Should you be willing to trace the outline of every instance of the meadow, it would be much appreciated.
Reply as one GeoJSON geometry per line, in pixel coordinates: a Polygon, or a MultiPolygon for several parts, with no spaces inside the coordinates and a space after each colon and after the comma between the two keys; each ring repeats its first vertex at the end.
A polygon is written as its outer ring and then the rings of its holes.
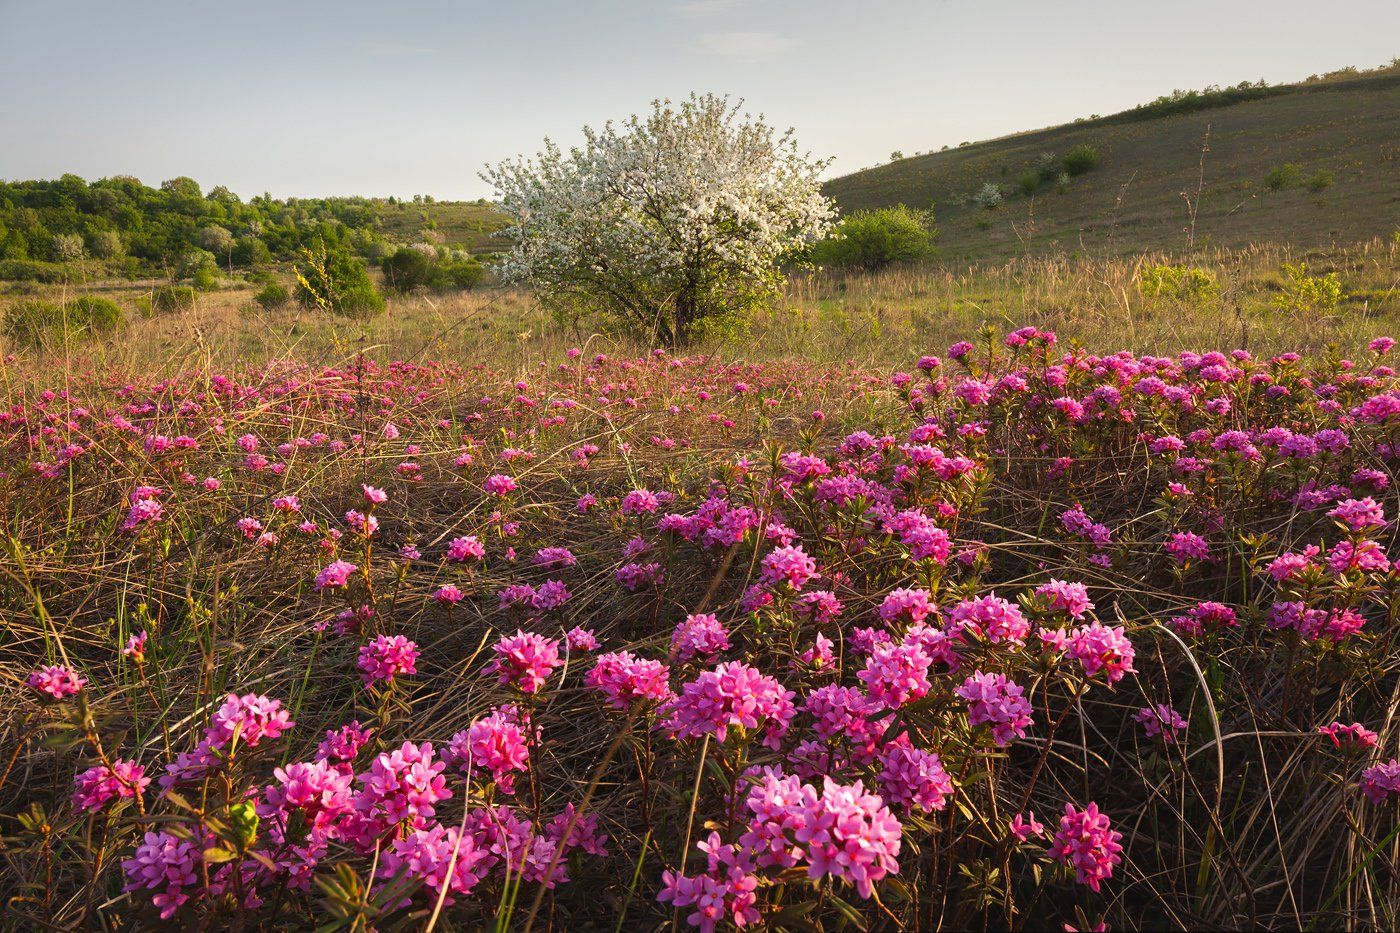
{"type": "MultiPolygon", "coordinates": [[[[1318,251],[1273,247],[1114,259],[1025,257],[997,265],[901,267],[874,275],[802,275],[746,328],[666,351],[551,316],[513,289],[392,298],[385,314],[359,320],[255,303],[253,286],[205,292],[186,310],[140,315],[108,337],[12,347],[0,367],[0,677],[0,883],[9,927],[108,928],[542,929],[1395,928],[1400,880],[1399,762],[1395,466],[1400,460],[1400,380],[1393,365],[1399,243],[1392,238],[1318,251]]],[[[152,285],[101,281],[83,287],[133,309],[152,285]]],[[[75,297],[71,286],[32,286],[6,299],[75,297]]]]}

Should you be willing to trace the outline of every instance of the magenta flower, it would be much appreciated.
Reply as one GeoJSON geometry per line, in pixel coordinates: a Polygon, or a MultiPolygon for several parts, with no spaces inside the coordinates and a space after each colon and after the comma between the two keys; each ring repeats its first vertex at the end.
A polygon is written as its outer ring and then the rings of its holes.
{"type": "Polygon", "coordinates": [[[419,655],[418,646],[403,635],[379,635],[376,639],[360,647],[358,664],[364,684],[368,686],[380,681],[392,683],[396,676],[417,674],[416,663],[419,655]]]}
{"type": "Polygon", "coordinates": [[[503,497],[514,491],[518,488],[518,484],[511,476],[503,474],[495,474],[488,477],[483,483],[483,489],[487,494],[503,497]]]}
{"type": "Polygon", "coordinates": [[[1133,666],[1135,652],[1122,627],[1106,627],[1096,622],[1076,628],[1071,635],[1068,654],[1081,662],[1086,677],[1093,677],[1102,670],[1111,686],[1128,673],[1135,673],[1133,666]]]}
{"type": "Polygon", "coordinates": [[[1150,738],[1160,737],[1165,744],[1176,744],[1177,734],[1187,728],[1188,723],[1177,711],[1167,704],[1157,704],[1150,707],[1144,707],[1135,714],[1134,719],[1142,725],[1145,733],[1150,738]]]}
{"type": "Polygon", "coordinates": [[[668,702],[673,696],[668,683],[669,671],[667,666],[657,661],[637,657],[628,651],[600,654],[594,667],[585,678],[586,685],[602,694],[614,709],[627,710],[640,701],[657,704],[668,702]]]}
{"type": "Polygon", "coordinates": [[[762,743],[774,748],[786,732],[794,715],[793,692],[784,689],[779,682],[742,663],[729,661],[702,673],[694,680],[684,684],[679,695],[662,708],[668,718],[663,726],[679,738],[688,739],[711,733],[720,742],[725,742],[731,728],[739,728],[746,734],[762,731],[762,743]]]}
{"type": "Polygon", "coordinates": [[[764,585],[775,586],[787,585],[794,590],[800,590],[817,575],[817,567],[815,561],[807,555],[800,545],[777,547],[761,561],[761,577],[764,585]]]}
{"type": "Polygon", "coordinates": [[[336,560],[321,570],[316,577],[314,588],[318,590],[329,588],[342,588],[346,586],[351,575],[357,572],[359,568],[355,564],[342,560],[336,560]]]}
{"type": "Polygon", "coordinates": [[[1361,790],[1372,804],[1379,805],[1400,794],[1400,761],[1393,759],[1387,762],[1369,767],[1363,771],[1360,781],[1361,790]]]}
{"type": "Polygon", "coordinates": [[[728,632],[714,614],[692,614],[676,625],[671,637],[670,646],[671,657],[680,664],[696,658],[707,659],[730,648],[728,632]]]}
{"type": "Polygon", "coordinates": [[[41,667],[30,673],[26,681],[28,687],[41,695],[56,701],[75,695],[87,685],[88,681],[66,666],[58,665],[50,665],[41,667]]]}
{"type": "Polygon", "coordinates": [[[200,850],[194,843],[180,839],[164,831],[157,832],[147,831],[132,857],[122,862],[122,869],[127,878],[123,890],[131,894],[140,891],[151,892],[151,902],[159,911],[162,920],[170,920],[191,897],[185,891],[198,885],[197,867],[202,860],[200,850]]]}
{"type": "Polygon", "coordinates": [[[446,555],[447,560],[460,563],[469,560],[481,560],[485,555],[485,548],[481,541],[475,536],[462,536],[450,540],[446,555]]]}
{"type": "Polygon", "coordinates": [[[1098,810],[1097,804],[1091,802],[1082,812],[1071,803],[1066,804],[1064,815],[1049,851],[1052,858],[1074,869],[1077,881],[1098,893],[1101,881],[1111,878],[1114,868],[1121,860],[1121,834],[1111,830],[1109,818],[1098,810]]]}
{"type": "Polygon", "coordinates": [[[560,642],[519,630],[515,635],[502,638],[493,648],[496,657],[486,668],[486,673],[497,675],[499,683],[512,686],[527,694],[539,692],[554,669],[564,663],[559,653],[560,642]]]}
{"type": "Polygon", "coordinates": [[[954,692],[969,705],[969,725],[974,727],[985,724],[992,726],[993,741],[1001,747],[1025,735],[1025,729],[1032,724],[1032,706],[1024,696],[1024,689],[999,673],[988,673],[979,671],[969,676],[954,692]]]}
{"type": "Polygon", "coordinates": [[[936,753],[921,750],[906,744],[890,743],[879,755],[880,770],[878,781],[881,794],[891,804],[930,812],[945,809],[948,799],[954,792],[954,785],[936,753]]]}
{"type": "Polygon", "coordinates": [[[526,731],[521,724],[518,711],[512,706],[505,706],[473,722],[468,728],[452,736],[446,756],[464,774],[474,771],[489,772],[492,780],[504,794],[514,794],[515,772],[524,772],[528,767],[530,741],[526,731]]]}
{"type": "Polygon", "coordinates": [[[151,782],[142,766],[130,760],[114,759],[110,769],[105,765],[97,765],[75,776],[72,799],[75,809],[98,812],[114,799],[133,799],[143,794],[151,782]]]}

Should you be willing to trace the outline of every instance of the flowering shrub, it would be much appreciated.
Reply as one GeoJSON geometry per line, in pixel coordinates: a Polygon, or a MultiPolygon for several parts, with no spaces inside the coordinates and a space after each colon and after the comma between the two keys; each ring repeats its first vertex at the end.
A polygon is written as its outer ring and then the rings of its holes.
{"type": "Polygon", "coordinates": [[[0,744],[7,905],[20,926],[421,927],[435,914],[458,927],[623,927],[1002,928],[1338,925],[1386,927],[1398,893],[1391,840],[1400,819],[1400,765],[1395,761],[1396,469],[1400,467],[1400,384],[1382,340],[1355,358],[1208,352],[1164,357],[1061,349],[1053,333],[1025,328],[911,360],[909,371],[572,352],[516,374],[417,362],[192,374],[166,380],[73,377],[64,388],[17,387],[0,416],[0,507],[7,722],[0,744]]]}

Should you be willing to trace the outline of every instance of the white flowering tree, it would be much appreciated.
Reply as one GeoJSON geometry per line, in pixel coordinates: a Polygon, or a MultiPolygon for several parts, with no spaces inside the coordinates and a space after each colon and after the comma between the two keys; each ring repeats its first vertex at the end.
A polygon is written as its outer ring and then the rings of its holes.
{"type": "Polygon", "coordinates": [[[727,98],[693,95],[678,105],[656,100],[649,115],[584,131],[585,144],[566,153],[549,139],[533,160],[521,157],[487,168],[480,177],[496,187],[498,200],[516,222],[507,232],[515,242],[501,269],[506,280],[527,283],[551,307],[600,312],[653,339],[674,343],[688,336],[698,322],[714,316],[738,314],[771,297],[782,282],[781,261],[829,232],[835,212],[832,202],[820,192],[818,177],[828,163],[798,150],[792,131],[779,134],[762,119],[749,117],[727,98]]]}

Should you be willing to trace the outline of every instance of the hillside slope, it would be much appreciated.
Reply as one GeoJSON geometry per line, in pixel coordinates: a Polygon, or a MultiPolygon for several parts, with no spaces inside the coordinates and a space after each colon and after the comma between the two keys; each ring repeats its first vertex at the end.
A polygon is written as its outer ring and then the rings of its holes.
{"type": "Polygon", "coordinates": [[[1142,120],[1123,115],[1040,130],[898,161],[829,181],[825,188],[845,211],[904,203],[917,208],[935,207],[944,257],[994,259],[1025,251],[1088,250],[1120,254],[1147,249],[1184,248],[1190,218],[1184,193],[1196,198],[1205,131],[1211,131],[1196,225],[1196,245],[1239,245],[1266,240],[1305,246],[1388,235],[1400,227],[1400,75],[1387,75],[1298,88],[1296,92],[1190,113],[1142,120]],[[1102,158],[1097,169],[1069,180],[1068,190],[1056,194],[1053,184],[1042,184],[1032,197],[1010,192],[1000,207],[986,211],[969,198],[989,181],[1010,190],[1044,152],[1060,156],[1079,144],[1095,147],[1102,158]],[[1332,173],[1333,184],[1317,192],[1304,185],[1272,192],[1264,183],[1269,171],[1288,162],[1298,165],[1305,180],[1322,170],[1332,173]]]}

